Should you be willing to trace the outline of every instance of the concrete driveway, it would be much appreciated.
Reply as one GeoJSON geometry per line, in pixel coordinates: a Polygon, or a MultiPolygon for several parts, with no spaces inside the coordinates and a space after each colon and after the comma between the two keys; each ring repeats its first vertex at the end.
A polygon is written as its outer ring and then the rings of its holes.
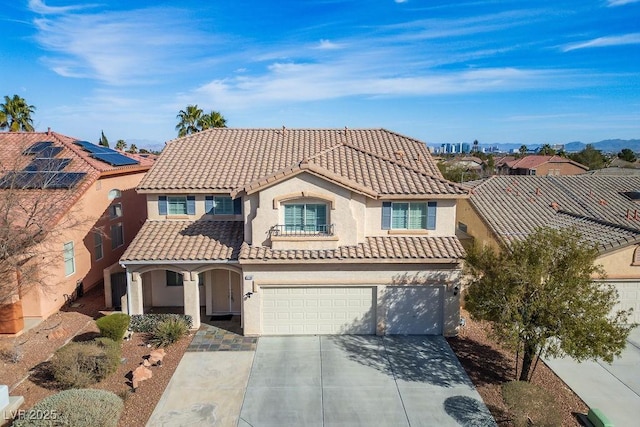
{"type": "Polygon", "coordinates": [[[579,363],[570,358],[544,360],[551,368],[588,406],[600,409],[615,426],[628,426],[637,425],[640,418],[640,327],[634,329],[630,335],[626,347],[621,356],[610,365],[604,362],[594,362],[590,361],[579,363]]]}
{"type": "Polygon", "coordinates": [[[302,337],[263,337],[259,339],[240,415],[239,426],[395,426],[496,426],[492,417],[444,338],[438,336],[418,337],[331,336],[306,336],[302,337]]]}

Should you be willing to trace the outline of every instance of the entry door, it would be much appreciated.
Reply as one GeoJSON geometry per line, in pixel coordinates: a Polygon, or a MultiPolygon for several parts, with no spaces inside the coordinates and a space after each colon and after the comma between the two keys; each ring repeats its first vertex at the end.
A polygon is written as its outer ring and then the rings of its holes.
{"type": "Polygon", "coordinates": [[[121,309],[121,298],[126,294],[127,288],[127,281],[125,272],[121,272],[117,273],[111,274],[111,284],[112,302],[112,306],[116,309],[121,309]]]}
{"type": "Polygon", "coordinates": [[[212,306],[213,314],[240,314],[241,308],[240,276],[236,273],[226,270],[213,270],[212,299],[212,306]]]}

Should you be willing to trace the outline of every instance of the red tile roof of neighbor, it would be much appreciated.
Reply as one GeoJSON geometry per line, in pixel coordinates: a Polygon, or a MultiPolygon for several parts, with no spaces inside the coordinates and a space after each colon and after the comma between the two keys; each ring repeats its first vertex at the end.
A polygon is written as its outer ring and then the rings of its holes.
{"type": "Polygon", "coordinates": [[[462,187],[444,179],[423,142],[382,129],[243,129],[215,128],[168,142],[159,159],[137,188],[142,192],[188,191],[193,192],[225,192],[235,195],[242,191],[251,193],[282,179],[304,172],[311,173],[374,198],[397,195],[421,195],[433,197],[464,197],[468,192],[462,187]]]}
{"type": "MultiPolygon", "coordinates": [[[[36,192],[47,191],[47,196],[53,201],[54,197],[59,197],[60,201],[56,202],[56,212],[49,211],[48,213],[53,216],[52,220],[53,224],[75,203],[96,180],[103,176],[143,172],[147,171],[153,164],[153,160],[136,158],[140,164],[125,166],[114,166],[91,157],[90,154],[74,143],[77,139],[54,132],[49,131],[45,132],[0,132],[0,175],[4,176],[8,171],[20,171],[34,159],[35,155],[23,154],[25,150],[37,142],[46,141],[52,142],[54,146],[63,149],[54,157],[61,159],[70,159],[69,164],[64,167],[64,172],[78,172],[87,174],[77,184],[68,189],[40,189],[10,190],[20,192],[27,198],[37,198],[36,192]]],[[[127,153],[121,153],[126,156],[133,157],[127,153]]]]}
{"type": "Polygon", "coordinates": [[[533,155],[529,155],[519,159],[514,159],[509,161],[503,162],[512,169],[533,169],[542,165],[546,163],[569,163],[574,165],[585,170],[588,170],[588,167],[564,157],[556,156],[533,155]]]}

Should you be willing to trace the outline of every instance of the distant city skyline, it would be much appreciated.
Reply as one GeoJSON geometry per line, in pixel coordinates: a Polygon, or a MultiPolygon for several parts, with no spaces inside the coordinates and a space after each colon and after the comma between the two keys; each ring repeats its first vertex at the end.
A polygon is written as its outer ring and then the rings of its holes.
{"type": "Polygon", "coordinates": [[[640,138],[640,0],[547,1],[488,1],[341,0],[213,2],[115,1],[99,3],[32,0],[6,3],[0,13],[3,36],[0,42],[0,96],[18,94],[37,108],[33,117],[36,130],[52,130],[97,143],[102,130],[112,143],[119,139],[156,146],[176,137],[177,112],[190,104],[223,113],[229,127],[260,128],[384,128],[425,141],[431,146],[460,142],[544,144],[640,138]]]}

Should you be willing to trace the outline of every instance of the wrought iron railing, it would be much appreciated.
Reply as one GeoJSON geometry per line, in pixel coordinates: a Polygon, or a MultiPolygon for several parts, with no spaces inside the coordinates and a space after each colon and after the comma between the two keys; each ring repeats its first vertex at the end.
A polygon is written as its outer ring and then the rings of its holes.
{"type": "Polygon", "coordinates": [[[326,224],[324,225],[275,225],[270,228],[269,233],[270,236],[298,236],[303,237],[326,236],[334,236],[334,224],[326,224]]]}

